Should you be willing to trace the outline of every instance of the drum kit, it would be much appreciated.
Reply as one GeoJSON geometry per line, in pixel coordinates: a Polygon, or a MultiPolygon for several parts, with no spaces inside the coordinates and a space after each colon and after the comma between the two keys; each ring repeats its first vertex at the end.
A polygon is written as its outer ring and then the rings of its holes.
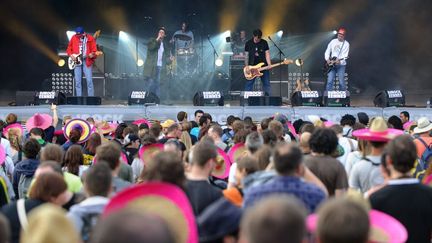
{"type": "Polygon", "coordinates": [[[182,79],[183,78],[189,78],[197,73],[198,69],[198,60],[195,49],[188,46],[192,41],[192,37],[188,35],[182,34],[177,34],[172,37],[175,41],[175,61],[173,69],[174,71],[174,75],[178,78],[182,79]],[[177,43],[185,43],[184,45],[177,43]]]}

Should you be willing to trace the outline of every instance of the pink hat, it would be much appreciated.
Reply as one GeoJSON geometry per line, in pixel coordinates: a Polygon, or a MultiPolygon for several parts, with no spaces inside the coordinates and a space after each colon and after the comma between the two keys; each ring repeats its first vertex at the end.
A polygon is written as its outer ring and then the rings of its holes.
{"type": "Polygon", "coordinates": [[[144,119],[137,119],[139,120],[135,120],[135,121],[131,123],[137,125],[138,125],[138,126],[144,123],[148,125],[149,129],[151,126],[151,124],[148,120],[144,119]]]}
{"type": "Polygon", "coordinates": [[[353,132],[353,136],[357,137],[359,139],[368,141],[383,142],[387,142],[397,136],[404,134],[405,133],[401,130],[388,128],[386,121],[381,117],[378,117],[374,118],[369,128],[357,130],[353,132]]]}
{"type": "Polygon", "coordinates": [[[113,123],[109,123],[105,121],[103,121],[101,126],[99,128],[104,135],[109,134],[115,131],[118,125],[118,124],[113,123]]]}
{"type": "Polygon", "coordinates": [[[222,149],[218,148],[217,151],[218,151],[218,155],[216,160],[216,164],[211,174],[211,175],[220,179],[226,179],[229,175],[229,174],[231,163],[228,156],[227,155],[222,149]]]}
{"type": "Polygon", "coordinates": [[[48,114],[42,114],[36,113],[36,114],[29,118],[26,123],[26,127],[27,131],[29,131],[33,128],[40,128],[44,130],[51,126],[52,125],[53,117],[48,114]]]}
{"type": "Polygon", "coordinates": [[[136,209],[140,212],[153,214],[158,216],[166,222],[177,242],[188,243],[194,243],[198,242],[198,231],[191,205],[185,193],[179,188],[173,184],[156,182],[150,182],[137,185],[124,190],[115,195],[106,206],[103,213],[103,217],[125,208],[136,209]]]}
{"type": "Polygon", "coordinates": [[[237,144],[236,144],[229,150],[228,155],[231,162],[232,163],[234,163],[243,157],[244,154],[247,150],[244,143],[239,143],[237,144]]]}
{"type": "Polygon", "coordinates": [[[403,124],[403,129],[405,130],[409,130],[409,128],[415,123],[412,121],[408,121],[403,124]]]}
{"type": "Polygon", "coordinates": [[[164,146],[165,145],[161,144],[156,143],[158,144],[153,144],[142,146],[139,151],[139,157],[143,163],[145,163],[153,157],[156,153],[164,150],[164,146]]]}
{"type": "Polygon", "coordinates": [[[3,128],[3,134],[7,139],[8,137],[8,133],[10,129],[16,129],[21,133],[18,135],[22,136],[24,132],[22,127],[21,124],[17,123],[13,123],[9,125],[7,125],[7,126],[3,128]]]}
{"type": "Polygon", "coordinates": [[[63,128],[64,136],[68,139],[69,139],[69,135],[71,130],[75,129],[79,129],[81,132],[81,136],[78,142],[80,144],[85,142],[90,138],[91,132],[91,124],[86,121],[82,119],[76,118],[75,119],[71,119],[63,128]]]}
{"type": "Polygon", "coordinates": [[[0,166],[4,164],[5,163],[6,155],[5,148],[4,150],[3,146],[0,145],[0,166]]]}
{"type": "MultiPolygon", "coordinates": [[[[406,241],[408,237],[407,229],[397,220],[393,217],[385,213],[375,210],[369,210],[369,219],[371,227],[371,232],[369,240],[373,242],[401,243],[406,241]]],[[[318,219],[318,214],[312,214],[307,217],[306,224],[308,231],[312,233],[316,232],[318,219]]]]}

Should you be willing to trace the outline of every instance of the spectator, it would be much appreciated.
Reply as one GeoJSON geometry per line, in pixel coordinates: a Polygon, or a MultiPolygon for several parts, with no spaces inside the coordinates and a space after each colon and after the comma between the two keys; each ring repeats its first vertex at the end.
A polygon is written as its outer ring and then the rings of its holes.
{"type": "Polygon", "coordinates": [[[306,233],[305,220],[307,213],[305,207],[296,198],[282,195],[272,196],[264,199],[251,208],[247,210],[241,221],[241,225],[240,242],[251,243],[276,242],[303,243],[306,233]]]}
{"type": "Polygon", "coordinates": [[[394,115],[390,117],[389,116],[388,122],[391,126],[392,128],[400,130],[404,130],[403,125],[403,124],[400,118],[394,115]]]}
{"type": "Polygon", "coordinates": [[[97,147],[101,145],[102,141],[100,134],[96,133],[93,133],[89,138],[86,143],[85,147],[83,149],[83,155],[84,159],[83,162],[84,165],[91,165],[95,155],[97,147]]]}
{"type": "Polygon", "coordinates": [[[1,214],[0,215],[0,243],[9,243],[10,241],[10,234],[11,236],[10,230],[10,226],[8,221],[6,217],[1,214]]]}
{"type": "Polygon", "coordinates": [[[44,140],[44,133],[43,129],[37,127],[30,129],[30,138],[36,139],[42,148],[43,147],[48,143],[44,140]]]}
{"type": "Polygon", "coordinates": [[[177,121],[180,123],[186,122],[188,121],[188,117],[186,112],[185,111],[181,111],[177,113],[177,121]]]}
{"type": "Polygon", "coordinates": [[[120,159],[120,155],[121,151],[119,146],[113,142],[107,142],[98,147],[96,153],[98,163],[107,163],[110,168],[113,177],[112,181],[113,189],[113,194],[117,193],[131,185],[131,183],[119,177],[118,176],[120,169],[121,164],[120,159]]]}
{"type": "Polygon", "coordinates": [[[126,162],[130,165],[131,165],[133,161],[138,154],[139,149],[141,144],[138,135],[131,133],[130,133],[125,137],[124,142],[125,142],[124,147],[124,151],[126,155],[128,161],[126,162]]]}
{"type": "Polygon", "coordinates": [[[278,122],[280,121],[273,120],[269,123],[269,127],[268,129],[274,132],[274,133],[278,139],[278,141],[285,141],[290,142],[291,140],[289,136],[287,137],[285,137],[284,129],[282,123],[278,122]]]}
{"type": "Polygon", "coordinates": [[[348,114],[343,115],[340,121],[340,125],[343,127],[343,131],[342,133],[344,137],[352,137],[353,127],[354,126],[356,122],[356,118],[352,115],[348,114]]]}
{"type": "Polygon", "coordinates": [[[364,193],[375,186],[383,184],[384,180],[380,170],[381,158],[384,148],[388,141],[395,137],[395,136],[403,134],[403,131],[395,129],[389,129],[383,117],[377,117],[372,120],[370,128],[358,130],[352,134],[361,140],[368,140],[371,148],[371,153],[353,165],[349,179],[349,186],[364,193]]]}
{"type": "Polygon", "coordinates": [[[66,152],[63,162],[63,171],[68,172],[72,174],[80,177],[82,176],[84,171],[88,169],[88,166],[84,166],[83,163],[83,159],[84,159],[81,146],[76,145],[72,145],[66,152]]]}
{"type": "Polygon", "coordinates": [[[222,192],[211,185],[208,180],[215,165],[215,162],[218,154],[217,153],[216,146],[212,143],[205,141],[199,143],[193,148],[192,155],[192,161],[190,170],[186,184],[186,191],[195,215],[199,215],[206,207],[218,199],[222,196],[222,192]]]}
{"type": "Polygon", "coordinates": [[[373,209],[379,210],[392,216],[401,222],[406,228],[408,232],[408,243],[415,242],[430,242],[432,230],[432,209],[430,205],[432,205],[432,190],[430,187],[420,184],[418,180],[411,177],[411,171],[413,168],[417,157],[415,145],[412,140],[408,135],[403,135],[392,140],[386,147],[384,154],[385,158],[383,162],[382,167],[390,172],[390,180],[386,186],[380,190],[374,193],[370,197],[370,201],[373,209]]]}
{"type": "Polygon", "coordinates": [[[364,112],[361,112],[357,113],[357,116],[359,123],[363,124],[364,126],[368,126],[369,122],[369,116],[364,112]]]}
{"type": "MultiPolygon", "coordinates": [[[[63,158],[63,153],[64,153],[62,149],[59,145],[53,144],[49,144],[45,146],[45,147],[41,152],[41,162],[50,161],[54,161],[59,164],[60,169],[62,164],[63,158]]],[[[69,192],[77,193],[81,191],[83,185],[82,184],[80,177],[68,172],[64,172],[63,175],[68,187],[69,192]]]]}
{"type": "Polygon", "coordinates": [[[24,145],[23,150],[26,159],[21,161],[16,165],[15,170],[13,174],[13,186],[15,194],[19,198],[24,198],[27,193],[28,188],[36,170],[40,162],[37,157],[41,148],[37,140],[33,139],[29,139],[24,145]]]}
{"type": "Polygon", "coordinates": [[[91,232],[98,220],[99,216],[109,201],[108,196],[111,192],[112,178],[111,171],[108,165],[104,163],[98,163],[89,169],[84,178],[84,190],[87,196],[87,199],[76,205],[72,206],[68,214],[69,219],[73,222],[75,228],[81,235],[84,242],[88,241],[91,232]]]}
{"type": "Polygon", "coordinates": [[[7,141],[8,145],[3,147],[6,149],[4,150],[9,149],[9,153],[7,153],[8,157],[11,157],[13,164],[15,164],[19,162],[23,159],[22,142],[22,136],[20,136],[17,132],[17,130],[11,129],[10,129],[8,133],[9,142],[8,140],[3,138],[3,139],[0,138],[2,140],[2,144],[3,146],[3,141],[7,141]]]}
{"type": "Polygon", "coordinates": [[[194,113],[194,118],[196,123],[199,123],[200,118],[203,116],[204,112],[205,111],[200,110],[196,110],[194,113]]]}
{"type": "Polygon", "coordinates": [[[243,187],[242,182],[244,178],[253,173],[259,170],[258,165],[258,160],[254,157],[249,155],[242,158],[236,163],[236,168],[234,177],[236,182],[233,186],[223,191],[225,198],[235,205],[241,208],[243,201],[243,187]]]}
{"type": "Polygon", "coordinates": [[[302,152],[304,155],[308,155],[311,154],[311,151],[309,143],[311,135],[313,135],[309,132],[302,132],[299,139],[299,146],[302,151],[302,152]]]}
{"type": "Polygon", "coordinates": [[[82,132],[78,128],[74,128],[70,130],[69,136],[69,140],[62,145],[63,150],[66,151],[73,145],[78,144],[79,139],[80,140],[82,132]]]}
{"type": "Polygon", "coordinates": [[[348,199],[343,199],[334,199],[327,202],[319,209],[318,213],[317,234],[318,242],[325,243],[340,243],[344,242],[355,243],[367,243],[369,238],[370,230],[369,216],[367,211],[359,204],[348,199]]]}
{"type": "Polygon", "coordinates": [[[270,163],[270,159],[272,155],[272,152],[273,148],[267,145],[263,145],[254,155],[254,156],[257,160],[258,166],[258,170],[262,171],[267,169],[270,163]]]}
{"type": "Polygon", "coordinates": [[[90,240],[91,243],[121,243],[125,242],[125,239],[133,239],[134,242],[147,243],[159,242],[162,243],[172,243],[176,242],[174,237],[167,223],[161,217],[145,212],[130,209],[128,210],[121,210],[108,216],[96,226],[90,240]]]}
{"type": "Polygon", "coordinates": [[[180,141],[184,143],[186,147],[186,151],[189,151],[193,145],[197,142],[197,138],[194,136],[190,135],[190,131],[192,128],[191,122],[184,122],[181,124],[182,128],[182,133],[180,137],[180,141]]]}
{"type": "Polygon", "coordinates": [[[414,140],[415,146],[416,144],[417,156],[419,158],[421,158],[426,149],[426,147],[429,147],[432,143],[432,138],[430,132],[432,129],[432,124],[428,119],[427,117],[421,117],[417,122],[417,126],[414,130],[414,134],[416,134],[419,136],[414,140]]]}
{"type": "MultiPolygon", "coordinates": [[[[61,206],[66,203],[65,194],[67,190],[67,186],[62,176],[55,173],[44,173],[38,177],[31,189],[30,194],[28,199],[24,201],[24,209],[27,215],[35,208],[47,202],[49,202],[61,206]]],[[[1,211],[8,219],[10,224],[11,238],[11,243],[18,243],[19,241],[22,224],[19,218],[17,208],[17,202],[13,202],[3,207],[1,211]]]]}
{"type": "Polygon", "coordinates": [[[407,123],[407,121],[408,123],[410,119],[410,115],[408,111],[404,111],[400,112],[400,113],[399,117],[403,124],[407,123]]]}
{"type": "Polygon", "coordinates": [[[227,117],[227,129],[226,127],[223,131],[222,139],[224,143],[227,143],[228,139],[232,139],[234,135],[233,126],[233,124],[236,120],[235,116],[231,115],[227,117]]]}
{"type": "Polygon", "coordinates": [[[26,230],[22,232],[21,237],[21,242],[44,243],[58,242],[67,243],[73,243],[80,242],[80,238],[70,220],[66,216],[64,210],[54,205],[47,203],[37,208],[30,213],[28,219],[28,226],[26,230]]]}
{"type": "Polygon", "coordinates": [[[184,167],[180,158],[175,153],[171,152],[160,152],[155,155],[152,160],[151,160],[146,164],[146,168],[141,175],[140,182],[148,182],[152,181],[167,182],[175,185],[179,187],[183,190],[185,190],[185,185],[186,179],[184,171],[184,167]]]}
{"type": "Polygon", "coordinates": [[[275,133],[272,131],[268,129],[266,129],[260,134],[262,135],[264,144],[271,146],[269,147],[274,147],[278,141],[278,139],[275,133]]]}
{"type": "Polygon", "coordinates": [[[350,175],[353,167],[356,163],[371,153],[371,146],[369,142],[365,140],[359,140],[358,143],[358,150],[356,151],[354,151],[348,154],[345,165],[345,169],[347,173],[347,175],[350,175]]]}
{"type": "Polygon", "coordinates": [[[338,138],[338,144],[343,150],[343,154],[337,158],[344,166],[345,167],[348,154],[350,153],[358,150],[358,143],[356,140],[352,139],[349,137],[344,137],[342,133],[343,133],[343,129],[341,125],[336,124],[329,127],[337,134],[338,138]]]}
{"type": "Polygon", "coordinates": [[[219,125],[211,125],[208,131],[208,137],[212,139],[215,145],[222,150],[226,152],[227,152],[227,144],[222,141],[223,130],[222,129],[219,125]]]}
{"type": "Polygon", "coordinates": [[[309,143],[312,153],[311,155],[305,157],[305,164],[325,185],[330,196],[339,196],[343,194],[348,187],[347,175],[343,165],[336,159],[331,156],[331,155],[336,149],[338,145],[338,139],[336,133],[330,129],[326,128],[317,128],[310,138],[309,143]]]}
{"type": "Polygon", "coordinates": [[[284,194],[293,195],[300,199],[303,202],[310,212],[314,212],[317,207],[326,197],[325,193],[318,187],[308,182],[303,181],[302,178],[308,179],[302,176],[309,174],[305,170],[305,168],[302,162],[302,154],[299,148],[292,144],[282,144],[277,147],[274,154],[273,159],[275,168],[278,175],[272,180],[260,186],[251,187],[246,191],[244,199],[244,207],[248,208],[266,196],[273,194],[284,194]]]}

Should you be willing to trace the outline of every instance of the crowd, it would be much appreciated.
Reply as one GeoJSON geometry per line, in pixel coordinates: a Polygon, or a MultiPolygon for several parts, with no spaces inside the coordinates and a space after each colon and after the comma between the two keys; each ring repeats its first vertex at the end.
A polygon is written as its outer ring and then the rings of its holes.
{"type": "Polygon", "coordinates": [[[0,124],[2,131],[0,151],[0,243],[13,242],[34,243],[75,242],[113,243],[128,242],[238,242],[249,243],[282,242],[360,243],[371,242],[431,242],[432,224],[432,166],[428,165],[432,157],[432,124],[425,116],[413,122],[406,111],[386,119],[382,117],[368,117],[367,113],[347,114],[338,121],[330,121],[316,116],[290,121],[285,115],[278,113],[261,121],[254,121],[249,117],[228,116],[226,124],[215,123],[210,114],[198,109],[190,119],[185,111],[179,111],[177,117],[163,121],[142,119],[129,123],[116,124],[89,118],[85,120],[65,116],[60,124],[54,104],[50,114],[36,114],[26,121],[22,121],[14,114],[10,114],[0,124]]]}

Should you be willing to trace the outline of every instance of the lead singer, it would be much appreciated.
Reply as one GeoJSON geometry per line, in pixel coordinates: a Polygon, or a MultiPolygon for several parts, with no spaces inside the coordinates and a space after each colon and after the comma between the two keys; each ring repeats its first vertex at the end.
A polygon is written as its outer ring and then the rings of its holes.
{"type": "MultiPolygon", "coordinates": [[[[263,84],[263,89],[266,96],[270,96],[271,89],[270,84],[270,75],[269,70],[271,67],[271,61],[269,47],[267,41],[262,39],[262,32],[259,28],[253,31],[253,38],[246,42],[245,47],[245,51],[248,57],[245,61],[246,69],[248,69],[250,65],[256,65],[262,62],[265,65],[262,67],[268,67],[268,69],[262,71],[264,75],[260,77],[263,84]]],[[[246,82],[245,89],[247,91],[252,91],[255,80],[255,78],[246,82]]]]}
{"type": "Polygon", "coordinates": [[[162,26],[158,31],[157,37],[150,39],[147,45],[147,56],[146,61],[144,67],[144,76],[147,77],[150,84],[149,90],[154,93],[160,98],[160,84],[161,74],[167,74],[163,71],[172,60],[169,43],[166,40],[166,29],[162,26]]]}

